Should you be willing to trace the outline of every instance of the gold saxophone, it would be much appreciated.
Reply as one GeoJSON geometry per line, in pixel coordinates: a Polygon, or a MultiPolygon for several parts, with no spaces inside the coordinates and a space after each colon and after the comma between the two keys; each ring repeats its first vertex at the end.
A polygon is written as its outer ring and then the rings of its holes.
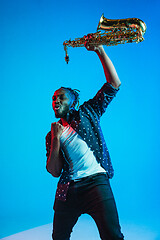
{"type": "Polygon", "coordinates": [[[67,52],[67,47],[83,47],[86,42],[87,42],[91,45],[97,46],[100,45],[104,45],[111,46],[120,44],[129,43],[135,42],[138,43],[144,40],[143,36],[146,30],[146,24],[141,20],[137,18],[117,19],[113,19],[115,20],[105,18],[103,14],[102,15],[98,24],[97,28],[97,32],[88,34],[87,35],[82,37],[83,38],[77,38],[74,40],[67,40],[63,42],[65,53],[66,54],[65,59],[68,65],[69,60],[69,56],[67,52]]]}

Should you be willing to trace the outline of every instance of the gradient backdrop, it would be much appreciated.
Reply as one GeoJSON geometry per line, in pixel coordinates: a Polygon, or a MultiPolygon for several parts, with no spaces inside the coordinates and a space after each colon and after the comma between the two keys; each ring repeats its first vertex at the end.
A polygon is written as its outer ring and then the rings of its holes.
{"type": "Polygon", "coordinates": [[[148,229],[159,232],[160,226],[159,218],[160,214],[160,179],[159,174],[160,170],[160,109],[159,105],[160,99],[159,91],[160,87],[159,70],[160,72],[159,61],[160,51],[158,42],[160,37],[159,24],[159,10],[160,4],[158,0],[112,1],[107,0],[69,1],[43,0],[0,0],[0,80],[1,84],[0,93],[1,117],[0,131],[1,135],[0,142],[1,149],[0,154],[0,237],[2,237],[31,228],[52,222],[52,209],[56,187],[57,179],[48,174],[45,168],[46,163],[45,136],[50,129],[51,123],[56,121],[51,105],[51,99],[55,89],[59,88],[61,85],[76,88],[80,90],[81,103],[92,97],[105,81],[103,70],[99,60],[94,52],[89,52],[84,48],[69,48],[70,61],[68,65],[64,61],[63,41],[76,38],[95,31],[102,13],[108,18],[119,18],[138,17],[147,23],[147,29],[144,42],[138,44],[134,43],[110,47],[104,47],[115,66],[122,83],[120,91],[101,120],[102,127],[115,170],[115,175],[111,183],[115,195],[121,222],[127,224],[143,225],[148,229]]]}

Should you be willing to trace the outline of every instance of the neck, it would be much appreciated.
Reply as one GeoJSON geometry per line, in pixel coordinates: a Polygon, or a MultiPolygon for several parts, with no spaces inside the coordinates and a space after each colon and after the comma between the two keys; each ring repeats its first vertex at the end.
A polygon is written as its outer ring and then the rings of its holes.
{"type": "Polygon", "coordinates": [[[67,119],[61,118],[62,125],[64,126],[68,125],[68,122],[65,120],[67,119]]]}
{"type": "Polygon", "coordinates": [[[71,116],[71,110],[70,112],[68,111],[66,115],[62,118],[61,119],[63,126],[65,126],[71,123],[70,122],[70,121],[72,117],[71,116]]]}

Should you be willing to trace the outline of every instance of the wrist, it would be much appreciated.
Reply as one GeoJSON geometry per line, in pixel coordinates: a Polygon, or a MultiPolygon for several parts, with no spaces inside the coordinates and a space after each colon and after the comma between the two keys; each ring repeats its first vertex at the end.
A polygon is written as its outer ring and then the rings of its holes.
{"type": "Polygon", "coordinates": [[[102,54],[104,50],[102,45],[100,45],[96,47],[95,51],[98,55],[102,55],[102,54]]]}
{"type": "Polygon", "coordinates": [[[60,140],[60,136],[58,135],[57,136],[53,136],[51,139],[53,143],[53,140],[55,142],[60,140]]]}

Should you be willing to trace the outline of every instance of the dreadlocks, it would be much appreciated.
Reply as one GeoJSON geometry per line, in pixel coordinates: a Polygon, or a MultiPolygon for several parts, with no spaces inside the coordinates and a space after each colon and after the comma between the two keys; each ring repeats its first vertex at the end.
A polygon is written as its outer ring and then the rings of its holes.
{"type": "Polygon", "coordinates": [[[77,89],[75,89],[64,87],[60,87],[63,89],[67,90],[71,96],[71,98],[72,96],[75,102],[75,109],[78,109],[79,105],[79,98],[80,100],[79,96],[79,92],[81,92],[77,89]]]}

